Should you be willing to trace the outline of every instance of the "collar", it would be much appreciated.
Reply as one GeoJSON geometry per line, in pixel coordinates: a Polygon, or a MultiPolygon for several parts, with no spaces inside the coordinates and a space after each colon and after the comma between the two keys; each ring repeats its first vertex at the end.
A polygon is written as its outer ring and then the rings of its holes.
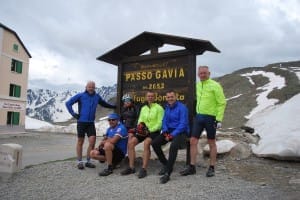
{"type": "Polygon", "coordinates": [[[85,90],[85,93],[90,96],[92,96],[96,94],[95,90],[94,93],[91,94],[87,92],[89,91],[85,90]]]}
{"type": "Polygon", "coordinates": [[[177,107],[178,103],[177,99],[176,101],[171,107],[171,105],[167,103],[167,107],[171,109],[177,107]]]}

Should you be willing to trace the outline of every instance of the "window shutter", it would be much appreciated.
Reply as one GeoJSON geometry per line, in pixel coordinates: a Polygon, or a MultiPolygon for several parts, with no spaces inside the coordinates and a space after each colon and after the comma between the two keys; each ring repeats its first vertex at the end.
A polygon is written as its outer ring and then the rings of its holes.
{"type": "Polygon", "coordinates": [[[17,61],[17,67],[16,72],[21,73],[22,73],[22,62],[17,61]]]}
{"type": "Polygon", "coordinates": [[[18,52],[18,45],[16,44],[13,45],[13,50],[17,52],[18,52]]]}
{"type": "Polygon", "coordinates": [[[19,125],[19,121],[20,113],[18,112],[13,112],[13,125],[19,125]]]}
{"type": "Polygon", "coordinates": [[[21,86],[17,86],[16,84],[15,89],[15,97],[20,97],[21,95],[21,86]]]}

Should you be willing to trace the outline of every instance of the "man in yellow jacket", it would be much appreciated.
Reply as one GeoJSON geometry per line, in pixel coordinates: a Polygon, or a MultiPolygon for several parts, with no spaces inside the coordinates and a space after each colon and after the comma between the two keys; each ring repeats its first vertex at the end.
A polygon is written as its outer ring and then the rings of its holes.
{"type": "MultiPolygon", "coordinates": [[[[133,130],[133,132],[134,137],[131,137],[128,142],[128,149],[129,167],[120,173],[123,175],[127,175],[135,173],[134,163],[135,159],[135,146],[140,143],[144,141],[143,164],[141,170],[139,171],[138,178],[143,178],[147,176],[146,167],[147,169],[149,159],[151,154],[150,147],[152,140],[160,134],[164,112],[164,109],[158,104],[154,102],[155,98],[154,92],[148,91],[146,95],[147,104],[142,107],[139,116],[137,128],[133,130]]],[[[129,130],[130,133],[132,130],[129,130]]]]}
{"type": "Polygon", "coordinates": [[[193,122],[193,128],[191,133],[190,146],[190,164],[187,168],[180,172],[183,176],[194,174],[197,172],[195,167],[197,154],[197,149],[198,141],[200,137],[203,130],[205,129],[207,133],[207,137],[210,150],[210,164],[206,176],[211,177],[215,175],[215,169],[217,150],[215,137],[216,135],[216,130],[222,127],[221,121],[222,122],[226,105],[226,102],[222,87],[219,83],[211,79],[210,78],[210,72],[208,66],[200,66],[198,69],[198,76],[200,80],[196,85],[196,96],[197,100],[196,107],[196,115],[193,122]]]}

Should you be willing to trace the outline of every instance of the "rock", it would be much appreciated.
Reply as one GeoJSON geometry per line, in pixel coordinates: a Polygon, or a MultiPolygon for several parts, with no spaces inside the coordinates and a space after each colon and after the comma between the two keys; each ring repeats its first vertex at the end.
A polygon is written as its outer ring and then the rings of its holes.
{"type": "MultiPolygon", "coordinates": [[[[217,148],[217,154],[222,154],[230,152],[232,148],[237,144],[235,143],[230,140],[221,140],[216,142],[217,148]]],[[[203,149],[204,154],[209,154],[209,146],[207,143],[203,149]]]]}
{"type": "Polygon", "coordinates": [[[242,126],[241,129],[245,130],[245,132],[251,133],[251,134],[255,132],[254,128],[247,126],[242,126]]]}
{"type": "Polygon", "coordinates": [[[245,132],[245,133],[242,134],[247,138],[247,143],[256,144],[258,143],[259,139],[258,135],[255,135],[255,136],[245,132]]]}
{"type": "Polygon", "coordinates": [[[240,143],[236,145],[231,149],[229,156],[238,159],[240,159],[238,160],[248,158],[251,154],[251,148],[248,144],[244,143],[240,143]]]}

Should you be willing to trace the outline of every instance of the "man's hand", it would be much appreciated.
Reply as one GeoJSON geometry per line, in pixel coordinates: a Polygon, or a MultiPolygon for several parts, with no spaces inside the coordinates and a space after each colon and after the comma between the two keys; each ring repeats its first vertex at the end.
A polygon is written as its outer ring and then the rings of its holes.
{"type": "Polygon", "coordinates": [[[172,141],[173,137],[170,133],[165,133],[167,132],[163,133],[164,136],[166,141],[172,141]]]}
{"type": "Polygon", "coordinates": [[[218,121],[216,121],[215,124],[216,129],[220,129],[222,127],[222,123],[218,121]]]}
{"type": "Polygon", "coordinates": [[[128,130],[128,134],[135,134],[136,133],[136,129],[134,128],[132,128],[128,130]]]}
{"type": "Polygon", "coordinates": [[[76,113],[72,116],[76,119],[79,119],[80,117],[80,115],[76,113]]]}
{"type": "Polygon", "coordinates": [[[141,136],[145,137],[149,135],[150,133],[147,127],[144,122],[142,122],[138,124],[136,129],[136,133],[141,136]]]}
{"type": "Polygon", "coordinates": [[[104,147],[105,141],[101,141],[98,147],[98,149],[100,149],[104,147]]]}

